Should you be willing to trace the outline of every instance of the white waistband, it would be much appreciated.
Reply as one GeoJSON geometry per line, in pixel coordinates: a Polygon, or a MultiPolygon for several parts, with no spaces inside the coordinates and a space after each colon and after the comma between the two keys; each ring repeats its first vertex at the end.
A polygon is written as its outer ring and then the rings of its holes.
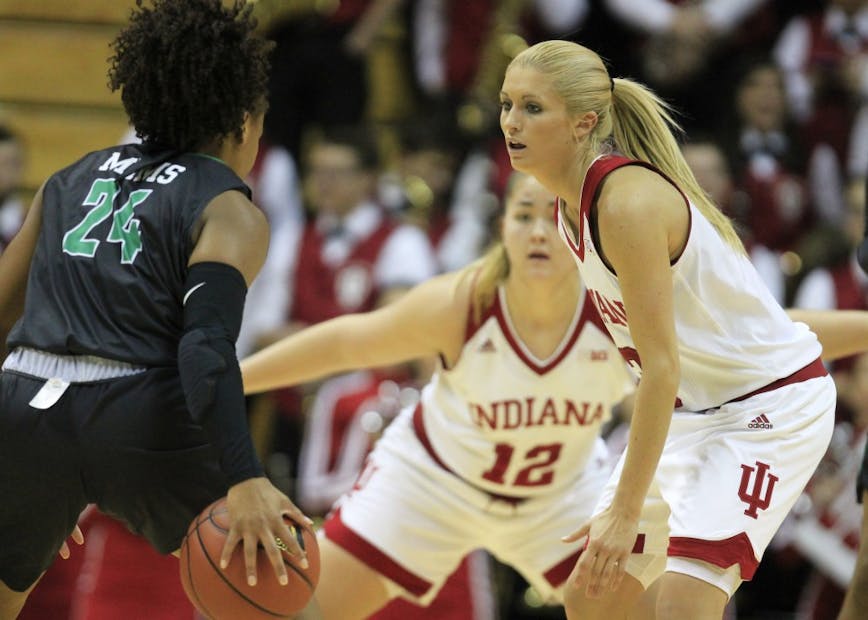
{"type": "Polygon", "coordinates": [[[45,379],[57,378],[72,383],[85,383],[134,375],[146,371],[146,367],[89,355],[60,355],[23,347],[17,347],[7,357],[1,368],[5,371],[11,371],[45,379]]]}

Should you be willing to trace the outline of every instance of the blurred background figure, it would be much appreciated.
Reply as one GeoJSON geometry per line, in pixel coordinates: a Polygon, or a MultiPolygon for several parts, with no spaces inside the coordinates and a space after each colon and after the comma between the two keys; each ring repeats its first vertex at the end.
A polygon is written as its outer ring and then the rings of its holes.
{"type": "MultiPolygon", "coordinates": [[[[728,162],[720,145],[711,138],[700,135],[695,135],[681,147],[684,157],[702,187],[722,210],[730,216],[744,209],[743,205],[747,198],[743,191],[736,188],[728,162]]],[[[737,228],[754,265],[774,296],[780,303],[784,303],[786,292],[786,277],[781,268],[780,256],[755,239],[745,225],[737,228]]]]}
{"type": "MultiPolygon", "coordinates": [[[[362,312],[374,308],[382,295],[390,291],[403,289],[433,276],[439,270],[431,244],[422,229],[407,223],[383,205],[378,196],[378,186],[382,171],[379,147],[370,128],[365,125],[326,128],[316,132],[302,160],[302,182],[305,211],[305,221],[295,244],[287,250],[275,249],[292,264],[276,270],[288,278],[282,282],[275,280],[269,291],[282,288],[268,303],[273,305],[267,312],[272,316],[278,313],[280,321],[269,330],[260,330],[253,346],[255,350],[298,328],[351,312],[362,312]]],[[[286,489],[294,486],[307,406],[305,398],[316,393],[317,386],[313,385],[304,390],[294,389],[282,390],[253,397],[250,416],[255,445],[270,465],[270,471],[286,489]]]]}
{"type": "Polygon", "coordinates": [[[260,340],[283,324],[286,309],[291,305],[291,291],[286,284],[291,281],[296,259],[296,254],[304,226],[305,215],[303,206],[301,182],[295,160],[287,148],[262,141],[253,169],[246,180],[252,191],[255,202],[266,215],[270,228],[270,240],[268,254],[260,274],[248,290],[241,330],[236,347],[240,358],[247,355],[260,346],[260,340]]]}
{"type": "Polygon", "coordinates": [[[303,136],[310,125],[326,127],[357,124],[364,120],[370,94],[368,54],[377,37],[388,25],[393,14],[403,4],[403,0],[295,0],[289,3],[278,0],[261,0],[256,7],[263,28],[276,44],[272,62],[279,69],[272,73],[270,87],[271,112],[266,120],[265,134],[273,143],[285,146],[295,158],[301,157],[303,136]]]}
{"type": "Polygon", "coordinates": [[[438,272],[456,270],[479,258],[490,240],[489,229],[498,199],[490,188],[492,164],[485,154],[468,148],[468,141],[462,138],[455,125],[444,119],[439,122],[424,118],[419,118],[404,122],[398,130],[397,174],[393,180],[396,197],[394,208],[402,212],[404,219],[425,231],[435,253],[438,272]]]}
{"type": "Polygon", "coordinates": [[[20,195],[21,185],[23,180],[25,163],[25,154],[23,145],[20,138],[8,127],[0,125],[0,253],[20,228],[26,212],[26,206],[20,195]]]}
{"type": "Polygon", "coordinates": [[[843,189],[849,176],[863,176],[868,155],[868,140],[864,135],[854,143],[854,122],[868,92],[868,3],[864,0],[827,0],[816,4],[812,9],[793,17],[784,27],[774,47],[774,58],[784,73],[789,104],[799,124],[808,158],[817,209],[824,219],[840,224],[844,217],[843,189]]]}
{"type": "Polygon", "coordinates": [[[718,130],[735,182],[743,197],[729,214],[742,226],[749,242],[761,245],[779,254],[793,249],[814,222],[813,212],[805,177],[805,161],[789,114],[781,73],[774,63],[765,58],[750,59],[743,65],[734,94],[732,110],[718,130]]]}

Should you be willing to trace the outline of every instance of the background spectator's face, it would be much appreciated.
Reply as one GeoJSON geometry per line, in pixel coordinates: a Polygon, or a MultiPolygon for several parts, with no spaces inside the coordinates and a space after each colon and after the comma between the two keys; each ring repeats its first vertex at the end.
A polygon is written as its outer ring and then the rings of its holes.
{"type": "Polygon", "coordinates": [[[733,184],[726,161],[720,149],[712,144],[706,143],[686,144],[682,150],[686,161],[693,172],[699,184],[719,207],[725,207],[731,198],[733,184]]]}
{"type": "Polygon", "coordinates": [[[20,145],[14,140],[0,142],[0,203],[4,200],[13,192],[19,188],[22,181],[24,171],[23,154],[20,145]]]}
{"type": "Polygon", "coordinates": [[[405,180],[420,179],[432,192],[435,202],[449,195],[452,189],[455,177],[454,172],[456,165],[456,158],[450,153],[435,149],[425,149],[404,154],[401,159],[401,175],[405,180]]]}
{"type": "Polygon", "coordinates": [[[352,148],[342,145],[321,144],[313,146],[309,156],[305,187],[310,204],[318,212],[339,215],[346,214],[361,202],[367,199],[372,195],[374,179],[372,173],[363,169],[358,156],[352,148]]]}
{"type": "Polygon", "coordinates": [[[737,107],[742,122],[746,125],[764,132],[783,129],[787,114],[786,103],[781,76],[775,68],[770,66],[761,66],[752,70],[740,84],[737,96],[737,107]]]}

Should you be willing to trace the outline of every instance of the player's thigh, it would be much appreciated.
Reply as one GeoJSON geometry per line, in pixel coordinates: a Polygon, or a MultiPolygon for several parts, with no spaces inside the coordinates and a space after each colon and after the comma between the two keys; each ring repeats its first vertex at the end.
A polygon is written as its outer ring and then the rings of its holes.
{"type": "Polygon", "coordinates": [[[324,537],[319,537],[320,549],[321,574],[315,595],[324,620],[349,620],[366,618],[387,604],[391,597],[381,575],[336,544],[324,537]]]}
{"type": "Polygon", "coordinates": [[[696,620],[718,620],[722,617],[728,598],[727,593],[711,584],[698,578],[681,573],[667,572],[660,579],[659,591],[657,599],[656,612],[656,620],[679,620],[685,618],[696,620]]]}
{"type": "Polygon", "coordinates": [[[609,592],[598,598],[591,598],[586,595],[585,588],[577,589],[568,584],[563,588],[564,606],[568,620],[625,620],[636,617],[633,611],[644,591],[642,584],[636,579],[626,574],[618,589],[609,592]]]}
{"type": "Polygon", "coordinates": [[[79,457],[71,439],[79,433],[66,405],[70,398],[44,410],[33,408],[28,404],[46,381],[5,372],[0,375],[0,504],[0,582],[18,593],[27,590],[55,560],[60,547],[72,530],[87,501],[78,473],[79,457]]]}

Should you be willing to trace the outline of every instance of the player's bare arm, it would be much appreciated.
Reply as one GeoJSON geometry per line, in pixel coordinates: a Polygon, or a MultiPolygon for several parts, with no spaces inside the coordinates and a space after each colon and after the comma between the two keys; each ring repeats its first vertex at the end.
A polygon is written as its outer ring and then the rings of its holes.
{"type": "Polygon", "coordinates": [[[435,277],[415,287],[393,302],[371,312],[345,315],[313,326],[285,338],[243,360],[241,366],[245,392],[252,393],[303,383],[352,369],[380,367],[439,354],[451,362],[460,351],[469,295],[469,283],[459,282],[460,272],[435,277]]]}
{"type": "Polygon", "coordinates": [[[868,351],[868,311],[850,310],[816,310],[788,309],[787,313],[793,320],[805,323],[817,336],[823,348],[822,358],[826,361],[830,361],[868,351]]]}
{"type": "Polygon", "coordinates": [[[631,166],[623,175],[620,170],[613,173],[601,192],[598,204],[598,222],[601,250],[618,276],[632,337],[641,361],[642,378],[637,389],[624,469],[612,505],[584,530],[590,537],[587,552],[583,553],[570,580],[577,587],[586,586],[587,596],[596,597],[620,586],[637,531],[639,514],[662,452],[679,383],[679,365],[672,302],[672,279],[669,262],[671,254],[682,245],[687,225],[687,209],[684,201],[674,188],[654,174],[631,166]]]}
{"type": "Polygon", "coordinates": [[[249,287],[264,262],[268,250],[269,230],[264,214],[241,193],[232,190],[215,197],[204,211],[201,219],[195,247],[189,260],[190,265],[202,262],[218,262],[227,264],[239,270],[249,287]]]}

